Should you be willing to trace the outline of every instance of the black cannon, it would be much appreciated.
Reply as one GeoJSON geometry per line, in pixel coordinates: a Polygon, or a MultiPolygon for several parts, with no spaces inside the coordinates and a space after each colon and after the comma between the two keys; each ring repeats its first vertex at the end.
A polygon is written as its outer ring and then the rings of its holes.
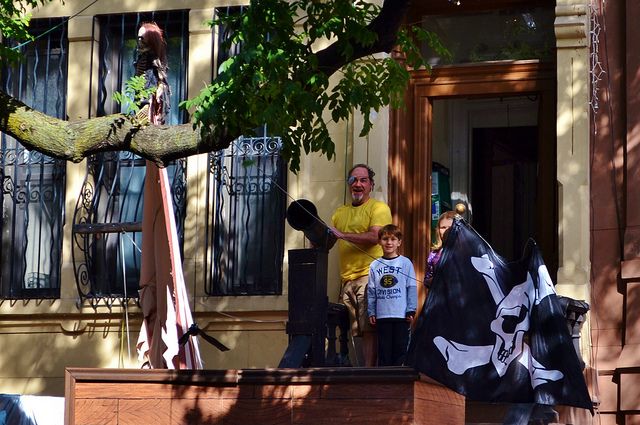
{"type": "Polygon", "coordinates": [[[279,367],[290,368],[331,365],[350,365],[348,358],[347,332],[349,326],[348,313],[345,306],[328,302],[327,291],[327,266],[328,252],[337,240],[324,222],[317,217],[317,210],[314,204],[307,200],[301,199],[291,203],[287,211],[287,220],[294,229],[302,231],[312,244],[314,248],[289,250],[289,284],[288,288],[289,314],[286,331],[289,336],[289,344],[280,362],[279,367]],[[337,326],[340,328],[340,347],[337,352],[335,347],[337,326]]]}
{"type": "Polygon", "coordinates": [[[304,199],[300,199],[291,203],[287,209],[286,216],[288,223],[296,230],[302,231],[309,241],[311,242],[315,249],[327,252],[332,248],[336,241],[335,235],[331,232],[329,228],[317,215],[317,209],[311,201],[304,199]]]}

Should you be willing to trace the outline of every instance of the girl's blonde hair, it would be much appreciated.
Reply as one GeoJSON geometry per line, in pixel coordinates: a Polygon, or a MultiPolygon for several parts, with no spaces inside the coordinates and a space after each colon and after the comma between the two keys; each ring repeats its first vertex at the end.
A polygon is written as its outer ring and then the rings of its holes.
{"type": "Polygon", "coordinates": [[[449,219],[454,220],[457,215],[456,211],[447,211],[440,215],[437,222],[435,231],[434,240],[432,244],[432,250],[439,250],[441,247],[442,249],[443,241],[438,230],[441,222],[445,219],[449,219]]]}

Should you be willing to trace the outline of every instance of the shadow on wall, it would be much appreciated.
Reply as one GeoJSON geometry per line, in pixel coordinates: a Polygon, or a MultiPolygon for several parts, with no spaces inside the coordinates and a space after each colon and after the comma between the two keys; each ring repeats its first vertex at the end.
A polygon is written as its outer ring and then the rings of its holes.
{"type": "MultiPolygon", "coordinates": [[[[65,368],[71,367],[82,368],[97,368],[138,367],[137,356],[135,349],[140,323],[135,314],[131,313],[128,324],[130,331],[127,339],[126,328],[122,314],[113,313],[97,319],[94,314],[87,314],[87,320],[77,320],[61,321],[56,315],[55,320],[48,320],[35,315],[23,324],[10,326],[28,327],[29,332],[14,333],[9,327],[0,327],[0,337],[3,346],[0,356],[0,379],[3,383],[2,390],[6,393],[54,396],[64,396],[65,387],[65,368]],[[129,346],[132,353],[126,355],[129,346]]],[[[26,300],[27,305],[37,300],[26,300]]]]}

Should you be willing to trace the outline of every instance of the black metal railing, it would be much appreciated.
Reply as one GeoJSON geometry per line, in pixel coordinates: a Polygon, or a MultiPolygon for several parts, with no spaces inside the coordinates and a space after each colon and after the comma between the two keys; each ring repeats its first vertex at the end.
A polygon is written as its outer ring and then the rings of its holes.
{"type": "MultiPolygon", "coordinates": [[[[213,54],[214,62],[214,70],[217,70],[224,61],[240,53],[242,47],[242,43],[232,43],[225,47],[225,43],[233,34],[232,29],[225,25],[219,25],[217,33],[217,43],[213,45],[216,47],[213,54]]],[[[248,6],[229,6],[227,7],[220,7],[215,9],[214,17],[237,15],[247,10],[248,6]]]]}
{"type": "MultiPolygon", "coordinates": [[[[0,158],[0,180],[2,184],[2,215],[0,219],[0,256],[2,263],[0,275],[0,297],[5,298],[19,299],[40,298],[58,298],[60,294],[60,278],[62,239],[62,226],[64,222],[64,197],[66,161],[51,158],[36,151],[28,151],[14,139],[4,134],[0,134],[1,141],[0,158]]],[[[38,19],[31,22],[30,31],[37,39],[16,47],[23,53],[23,60],[14,66],[4,66],[1,72],[3,90],[43,113],[62,119],[66,118],[66,89],[68,41],[65,22],[61,19],[38,19]]]]}

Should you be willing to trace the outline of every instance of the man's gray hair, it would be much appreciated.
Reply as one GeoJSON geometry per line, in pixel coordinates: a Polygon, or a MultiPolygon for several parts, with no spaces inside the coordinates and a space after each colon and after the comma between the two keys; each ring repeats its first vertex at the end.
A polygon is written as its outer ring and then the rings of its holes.
{"type": "Polygon", "coordinates": [[[353,171],[358,168],[364,168],[368,171],[368,176],[371,182],[374,183],[374,179],[375,173],[372,168],[368,166],[369,165],[362,163],[361,163],[354,165],[349,171],[346,178],[350,177],[353,171]]]}

